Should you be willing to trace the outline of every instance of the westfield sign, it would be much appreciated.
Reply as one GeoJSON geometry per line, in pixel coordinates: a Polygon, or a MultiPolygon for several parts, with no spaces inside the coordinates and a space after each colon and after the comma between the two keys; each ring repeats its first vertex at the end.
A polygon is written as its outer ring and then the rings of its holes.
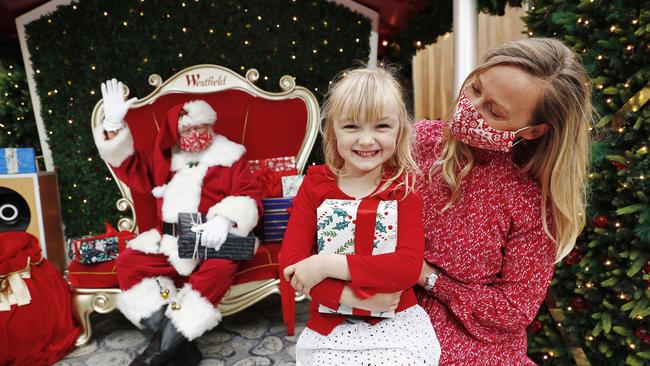
{"type": "Polygon", "coordinates": [[[222,86],[226,86],[226,75],[211,75],[208,77],[201,78],[201,74],[187,74],[185,76],[188,87],[203,87],[222,86]]]}

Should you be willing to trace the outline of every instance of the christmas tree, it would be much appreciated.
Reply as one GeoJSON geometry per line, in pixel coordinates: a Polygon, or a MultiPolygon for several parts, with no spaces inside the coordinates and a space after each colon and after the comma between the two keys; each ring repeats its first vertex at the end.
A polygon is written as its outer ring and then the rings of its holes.
{"type": "Polygon", "coordinates": [[[40,154],[40,145],[34,115],[31,108],[30,96],[26,81],[25,74],[21,61],[9,55],[2,55],[0,58],[0,147],[34,147],[37,155],[40,154]]]}
{"type": "Polygon", "coordinates": [[[642,0],[630,1],[601,0],[565,1],[544,0],[532,2],[526,21],[530,36],[556,36],[580,56],[592,79],[594,88],[593,102],[600,114],[594,132],[587,227],[579,238],[575,248],[558,266],[551,288],[557,297],[557,304],[566,318],[559,323],[540,311],[535,328],[529,333],[529,354],[538,362],[552,364],[572,364],[556,340],[557,332],[552,329],[557,327],[582,348],[593,365],[640,365],[650,363],[650,216],[650,160],[648,154],[650,123],[650,109],[646,103],[650,91],[650,3],[642,0]]]}

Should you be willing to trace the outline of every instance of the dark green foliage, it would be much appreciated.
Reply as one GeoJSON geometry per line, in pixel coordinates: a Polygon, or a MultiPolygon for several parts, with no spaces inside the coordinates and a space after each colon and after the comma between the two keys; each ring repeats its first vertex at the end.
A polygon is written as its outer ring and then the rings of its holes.
{"type": "MultiPolygon", "coordinates": [[[[534,1],[526,20],[530,31],[539,36],[556,36],[580,55],[592,78],[594,89],[593,103],[599,108],[600,115],[592,157],[593,171],[590,181],[591,191],[588,212],[589,225],[579,238],[576,248],[558,267],[552,287],[558,298],[558,304],[566,313],[563,329],[581,344],[592,365],[641,365],[650,363],[650,321],[650,216],[650,161],[648,154],[650,139],[650,108],[646,105],[627,114],[622,126],[613,126],[613,115],[634,95],[645,87],[650,79],[650,3],[642,0],[631,1],[604,0],[562,1],[534,1]]],[[[553,341],[549,338],[534,337],[529,339],[529,354],[543,353],[545,346],[553,341]]],[[[547,326],[552,325],[547,318],[538,317],[547,326]]]]}
{"type": "MultiPolygon", "coordinates": [[[[34,147],[37,155],[41,155],[40,145],[36,125],[31,107],[31,102],[26,80],[24,68],[16,50],[15,54],[9,53],[0,55],[0,147],[34,147]]],[[[11,48],[10,44],[0,44],[1,47],[11,48]]]]}

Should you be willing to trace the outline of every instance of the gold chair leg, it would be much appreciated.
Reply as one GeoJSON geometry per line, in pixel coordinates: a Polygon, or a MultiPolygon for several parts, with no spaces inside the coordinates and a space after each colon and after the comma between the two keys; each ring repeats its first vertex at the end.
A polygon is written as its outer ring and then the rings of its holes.
{"type": "Polygon", "coordinates": [[[90,321],[90,314],[94,312],[105,313],[111,312],[116,308],[114,298],[121,291],[118,289],[73,289],[72,304],[73,315],[75,319],[81,327],[81,332],[76,342],[77,347],[85,345],[90,341],[92,334],[92,325],[90,321]]]}
{"type": "Polygon", "coordinates": [[[82,346],[88,343],[92,334],[92,329],[89,317],[93,311],[90,304],[93,296],[92,294],[74,294],[72,303],[73,315],[78,324],[81,326],[81,331],[76,343],[76,347],[82,346]]]}

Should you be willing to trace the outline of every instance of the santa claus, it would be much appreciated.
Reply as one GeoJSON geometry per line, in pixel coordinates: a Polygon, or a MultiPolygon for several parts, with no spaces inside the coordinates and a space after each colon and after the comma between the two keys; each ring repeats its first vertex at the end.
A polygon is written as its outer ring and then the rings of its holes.
{"type": "Polygon", "coordinates": [[[134,192],[149,192],[156,197],[160,226],[139,235],[127,243],[127,249],[119,254],[117,261],[117,272],[121,291],[116,300],[118,309],[135,325],[153,334],[151,343],[132,363],[132,365],[197,365],[202,357],[193,340],[218,324],[222,317],[216,307],[232,283],[239,263],[223,259],[200,260],[179,258],[176,231],[178,214],[184,212],[199,212],[207,216],[208,221],[200,226],[202,230],[201,244],[218,250],[229,232],[246,237],[256,225],[261,212],[260,195],[246,162],[242,157],[246,148],[213,132],[212,126],[217,118],[216,113],[206,101],[196,100],[172,107],[168,112],[157,137],[153,153],[135,151],[133,138],[123,118],[136,99],[124,100],[122,83],[113,79],[101,84],[104,107],[104,122],[95,129],[94,138],[101,157],[134,192]],[[186,282],[179,291],[175,285],[180,280],[186,282]]]}

